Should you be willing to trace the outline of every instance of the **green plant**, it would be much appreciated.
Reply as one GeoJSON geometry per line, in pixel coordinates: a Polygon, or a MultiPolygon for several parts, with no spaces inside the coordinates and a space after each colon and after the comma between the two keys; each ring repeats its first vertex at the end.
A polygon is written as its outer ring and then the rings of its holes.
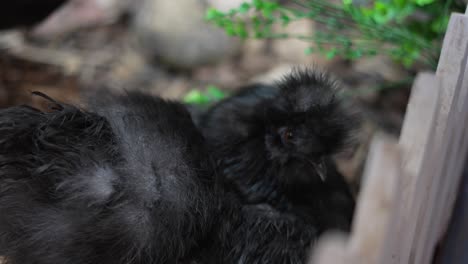
{"type": "Polygon", "coordinates": [[[312,43],[305,53],[319,52],[329,58],[339,56],[349,59],[356,59],[366,56],[373,56],[377,54],[385,54],[406,66],[410,66],[418,60],[433,68],[436,66],[442,38],[446,28],[450,12],[459,9],[453,1],[419,0],[375,0],[363,5],[354,4],[352,0],[343,0],[341,4],[334,4],[324,0],[292,0],[287,4],[280,4],[274,1],[264,0],[254,0],[250,2],[245,2],[238,7],[227,12],[222,12],[215,9],[209,9],[206,14],[206,19],[225,29],[228,35],[244,38],[252,37],[277,39],[290,38],[300,39],[312,43]],[[313,35],[289,34],[272,30],[274,24],[280,24],[285,27],[294,20],[310,19],[322,25],[313,35]]]}
{"type": "Polygon", "coordinates": [[[205,90],[206,91],[201,91],[198,89],[193,89],[191,90],[184,96],[183,101],[188,104],[205,105],[221,100],[227,96],[227,94],[219,89],[219,88],[213,85],[208,85],[205,90]]]}

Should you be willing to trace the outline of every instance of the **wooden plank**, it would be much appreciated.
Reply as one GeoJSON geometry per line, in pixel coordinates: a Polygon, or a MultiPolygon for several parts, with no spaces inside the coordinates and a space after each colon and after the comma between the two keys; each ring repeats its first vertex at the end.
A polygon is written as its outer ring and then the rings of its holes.
{"type": "Polygon", "coordinates": [[[354,220],[352,229],[354,234],[350,239],[349,244],[349,248],[352,258],[360,260],[358,263],[383,263],[381,260],[384,250],[385,237],[391,232],[388,228],[389,223],[397,205],[396,198],[401,196],[397,194],[400,177],[400,154],[399,147],[395,140],[381,135],[376,135],[369,151],[369,158],[366,165],[364,176],[365,185],[363,185],[358,201],[357,211],[354,220]]]}
{"type": "Polygon", "coordinates": [[[437,177],[436,181],[428,191],[429,196],[428,207],[419,219],[421,228],[418,234],[418,240],[424,244],[417,249],[414,258],[415,263],[430,263],[433,251],[442,234],[445,233],[450,215],[454,204],[457,187],[460,181],[462,166],[468,145],[466,143],[466,118],[468,107],[467,101],[468,83],[465,79],[468,74],[467,60],[468,52],[468,17],[460,14],[454,14],[451,18],[445,39],[437,74],[442,80],[442,110],[439,117],[439,125],[436,130],[439,137],[435,139],[435,155],[429,162],[433,168],[428,170],[432,173],[436,170],[437,177]]]}
{"type": "Polygon", "coordinates": [[[432,207],[428,209],[426,222],[428,221],[427,227],[421,232],[421,240],[427,244],[424,251],[421,251],[421,256],[415,259],[427,262],[430,250],[435,248],[436,245],[446,231],[448,226],[448,221],[451,216],[462,172],[463,164],[466,158],[466,151],[468,147],[466,135],[468,132],[466,127],[468,123],[468,97],[466,93],[468,82],[457,90],[456,96],[459,100],[452,107],[447,126],[447,131],[444,142],[446,144],[440,148],[444,150],[438,158],[444,160],[443,171],[440,176],[438,188],[430,193],[434,196],[430,200],[432,207]],[[465,101],[464,105],[460,110],[459,103],[465,101]],[[461,95],[465,92],[465,96],[461,95]]]}
{"type": "MultiPolygon", "coordinates": [[[[408,103],[405,117],[399,141],[403,152],[402,154],[404,158],[401,165],[404,166],[405,171],[409,173],[414,177],[419,173],[423,159],[422,153],[426,153],[431,133],[430,129],[432,128],[439,109],[439,104],[438,104],[440,88],[440,80],[433,73],[420,73],[416,77],[412,87],[411,94],[408,103]]],[[[408,179],[403,179],[402,185],[406,185],[408,179]]],[[[408,186],[401,186],[404,188],[408,186]]]]}
{"type": "Polygon", "coordinates": [[[398,183],[400,172],[400,161],[399,148],[396,140],[382,135],[376,135],[371,144],[364,174],[364,183],[359,197],[352,228],[351,235],[348,242],[343,238],[337,237],[326,237],[319,242],[310,263],[319,264],[344,263],[350,264],[353,263],[358,264],[363,263],[374,264],[381,263],[385,252],[385,237],[392,233],[388,226],[397,206],[398,188],[398,183]]]}
{"type": "Polygon", "coordinates": [[[396,216],[392,224],[394,229],[393,239],[389,238],[388,247],[391,252],[392,258],[386,263],[409,263],[412,251],[416,242],[414,238],[418,227],[418,216],[425,206],[426,200],[426,188],[433,183],[432,174],[421,174],[424,160],[428,157],[431,140],[434,138],[437,114],[439,110],[439,106],[440,80],[432,74],[428,73],[422,73],[417,76],[414,82],[399,143],[402,151],[402,176],[400,188],[401,190],[401,202],[396,216]]]}
{"type": "Polygon", "coordinates": [[[462,72],[462,66],[466,53],[466,43],[468,43],[468,28],[466,25],[466,16],[463,14],[454,13],[451,16],[443,44],[441,54],[436,73],[437,77],[443,77],[442,82],[441,99],[440,97],[441,106],[439,122],[438,127],[437,125],[438,134],[444,134],[439,130],[443,130],[446,126],[446,121],[454,98],[454,94],[459,76],[462,72]]]}
{"type": "MultiPolygon", "coordinates": [[[[462,167],[465,160],[467,147],[467,124],[468,120],[466,118],[468,114],[468,44],[467,42],[464,66],[464,72],[460,75],[455,96],[458,99],[452,107],[449,122],[452,122],[447,127],[452,134],[448,137],[452,142],[453,159],[449,161],[453,161],[453,166],[449,167],[453,170],[448,172],[447,177],[453,177],[452,180],[446,180],[443,182],[447,183],[446,187],[442,189],[442,194],[444,199],[439,216],[442,225],[446,226],[450,216],[456,195],[455,188],[460,182],[462,167]]],[[[468,28],[468,17],[466,17],[466,24],[468,28]]]]}
{"type": "Polygon", "coordinates": [[[441,227],[432,225],[430,217],[433,217],[434,211],[440,204],[437,200],[436,194],[440,188],[440,182],[444,175],[445,157],[449,149],[448,145],[446,143],[447,139],[439,139],[437,140],[432,140],[436,142],[425,159],[421,173],[423,175],[429,175],[433,180],[432,184],[424,186],[426,194],[426,203],[418,213],[418,217],[413,220],[417,223],[416,235],[413,244],[413,251],[409,261],[409,263],[419,263],[417,261],[421,261],[421,263],[428,263],[426,262],[422,262],[423,254],[433,255],[433,248],[427,240],[429,235],[428,232],[428,228],[437,229],[441,227]]]}
{"type": "Polygon", "coordinates": [[[415,261],[421,261],[419,263],[428,263],[433,250],[446,231],[448,224],[448,220],[452,214],[454,200],[457,193],[458,185],[460,181],[461,169],[461,165],[466,156],[466,148],[467,150],[466,138],[463,139],[468,131],[464,128],[466,125],[466,121],[459,120],[456,126],[448,131],[446,145],[441,147],[443,149],[439,159],[442,159],[444,163],[439,167],[443,168],[439,178],[439,184],[435,190],[431,190],[432,197],[429,201],[430,207],[427,211],[425,219],[426,223],[420,233],[420,240],[425,242],[425,247],[419,252],[419,256],[416,256],[415,261]]]}
{"type": "Polygon", "coordinates": [[[357,264],[357,260],[352,260],[348,251],[348,237],[342,234],[332,233],[327,233],[322,235],[312,249],[313,251],[311,256],[308,261],[308,264],[332,264],[336,263],[357,264]]]}

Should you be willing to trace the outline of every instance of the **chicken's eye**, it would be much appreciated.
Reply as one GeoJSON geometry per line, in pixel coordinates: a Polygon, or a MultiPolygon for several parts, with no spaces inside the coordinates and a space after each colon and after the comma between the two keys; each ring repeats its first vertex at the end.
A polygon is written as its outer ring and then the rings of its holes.
{"type": "Polygon", "coordinates": [[[289,144],[294,137],[294,134],[292,130],[288,128],[286,128],[281,131],[281,137],[283,144],[289,144]]]}

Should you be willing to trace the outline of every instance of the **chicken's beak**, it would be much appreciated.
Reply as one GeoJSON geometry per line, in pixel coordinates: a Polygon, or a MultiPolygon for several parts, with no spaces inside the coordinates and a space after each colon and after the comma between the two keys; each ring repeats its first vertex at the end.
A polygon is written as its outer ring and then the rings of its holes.
{"type": "Polygon", "coordinates": [[[324,182],[326,181],[327,169],[326,163],[324,158],[321,158],[318,163],[314,163],[315,165],[315,169],[321,180],[324,182]]]}

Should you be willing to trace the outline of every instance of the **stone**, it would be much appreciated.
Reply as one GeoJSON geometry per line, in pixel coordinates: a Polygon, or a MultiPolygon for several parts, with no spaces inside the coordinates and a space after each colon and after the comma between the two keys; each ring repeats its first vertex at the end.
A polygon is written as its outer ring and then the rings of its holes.
{"type": "Polygon", "coordinates": [[[354,62],[353,67],[354,71],[358,73],[362,73],[373,77],[378,79],[382,79],[393,82],[402,80],[409,77],[408,72],[404,70],[401,66],[392,61],[391,59],[386,56],[382,55],[371,57],[366,57],[358,60],[354,62]]]}
{"type": "Polygon", "coordinates": [[[204,20],[204,16],[208,7],[207,3],[201,0],[180,0],[176,1],[158,0],[143,0],[140,10],[136,11],[136,15],[132,25],[134,27],[137,39],[142,50],[148,57],[155,58],[171,67],[177,68],[188,69],[201,65],[216,62],[236,52],[239,45],[239,41],[229,36],[221,29],[214,26],[204,20]]]}
{"type": "Polygon", "coordinates": [[[277,63],[277,59],[275,55],[268,51],[271,44],[271,40],[259,39],[245,39],[242,44],[242,56],[240,57],[239,66],[247,72],[252,73],[255,75],[260,72],[264,72],[270,69],[272,64],[273,65],[277,63]]]}
{"type": "Polygon", "coordinates": [[[251,83],[257,83],[272,84],[277,81],[283,76],[290,72],[291,70],[294,66],[293,64],[281,64],[272,68],[266,72],[257,76],[256,76],[249,81],[251,83]]]}
{"type": "Polygon", "coordinates": [[[226,12],[234,8],[235,8],[239,7],[242,3],[246,2],[249,3],[253,1],[249,0],[208,0],[209,5],[223,12],[226,12]]]}
{"type": "Polygon", "coordinates": [[[214,66],[205,66],[199,67],[193,70],[192,74],[192,78],[197,82],[202,83],[222,86],[224,88],[238,88],[242,84],[243,78],[243,70],[239,69],[237,65],[231,61],[224,61],[214,66]]]}
{"type": "Polygon", "coordinates": [[[46,39],[59,35],[69,33],[81,28],[105,25],[115,22],[124,13],[130,11],[132,6],[138,6],[140,0],[71,0],[67,2],[43,21],[33,28],[32,33],[33,36],[46,39]]]}

